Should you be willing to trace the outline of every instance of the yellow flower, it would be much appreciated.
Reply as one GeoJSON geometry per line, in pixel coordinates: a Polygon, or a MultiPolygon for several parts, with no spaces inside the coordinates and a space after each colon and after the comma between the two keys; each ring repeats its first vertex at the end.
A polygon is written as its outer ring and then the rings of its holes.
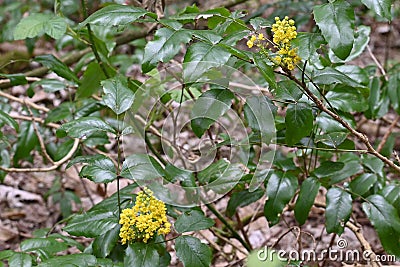
{"type": "Polygon", "coordinates": [[[247,43],[248,48],[252,48],[254,44],[254,42],[250,40],[248,40],[247,43]]]}
{"type": "Polygon", "coordinates": [[[258,36],[258,40],[265,40],[265,38],[263,34],[261,32],[258,36]]]}
{"type": "Polygon", "coordinates": [[[275,64],[285,67],[289,70],[293,70],[296,64],[300,62],[301,58],[297,55],[297,48],[292,48],[291,41],[297,37],[297,33],[294,20],[290,19],[286,16],[282,21],[279,17],[275,17],[275,23],[272,25],[273,39],[278,56],[276,56],[273,60],[275,64]],[[280,56],[280,60],[276,59],[280,56]]]}
{"type": "Polygon", "coordinates": [[[121,224],[120,234],[122,245],[133,241],[140,241],[146,243],[151,239],[157,235],[164,235],[169,233],[171,225],[167,220],[165,203],[155,198],[152,191],[146,188],[137,194],[135,205],[131,208],[124,209],[120,216],[119,224],[121,224]]]}

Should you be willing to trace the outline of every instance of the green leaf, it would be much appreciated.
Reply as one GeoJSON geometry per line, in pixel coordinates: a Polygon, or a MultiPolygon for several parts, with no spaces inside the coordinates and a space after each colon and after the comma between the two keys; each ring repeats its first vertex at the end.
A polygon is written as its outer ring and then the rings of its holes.
{"type": "Polygon", "coordinates": [[[267,219],[270,226],[272,226],[278,223],[280,218],[280,215],[285,207],[294,195],[298,185],[297,177],[292,174],[278,171],[272,174],[268,181],[267,186],[267,199],[265,203],[264,210],[264,214],[267,219]]]}
{"type": "Polygon", "coordinates": [[[230,53],[220,46],[216,44],[212,44],[201,42],[197,42],[190,46],[187,51],[184,58],[183,73],[183,78],[185,83],[195,82],[205,74],[208,71],[214,67],[217,67],[227,63],[231,55],[230,53]]]}
{"type": "Polygon", "coordinates": [[[338,70],[333,68],[327,67],[323,68],[325,69],[319,70],[315,70],[312,78],[315,83],[328,85],[337,83],[347,85],[351,87],[358,88],[364,88],[366,87],[362,85],[345,74],[338,70]]]}
{"type": "Polygon", "coordinates": [[[293,46],[298,48],[298,54],[301,58],[305,60],[309,60],[316,52],[319,47],[326,42],[320,33],[318,33],[298,32],[297,37],[291,42],[293,46]]]}
{"type": "Polygon", "coordinates": [[[276,81],[275,75],[273,67],[267,64],[267,60],[263,57],[262,57],[259,55],[257,53],[253,60],[255,65],[269,85],[272,90],[276,89],[277,86],[276,81]]]}
{"type": "Polygon", "coordinates": [[[51,37],[55,39],[60,39],[65,33],[67,29],[67,24],[64,18],[48,14],[38,13],[40,14],[32,14],[29,16],[24,18],[19,22],[15,28],[14,33],[14,39],[18,40],[40,36],[45,33],[51,37]]]}
{"type": "Polygon", "coordinates": [[[260,133],[262,142],[269,144],[275,135],[276,131],[274,121],[274,115],[277,111],[277,107],[272,103],[272,101],[265,96],[251,96],[246,98],[246,103],[244,106],[244,115],[249,126],[255,131],[260,133]]]}
{"type": "Polygon", "coordinates": [[[67,80],[72,81],[79,84],[79,80],[75,74],[62,62],[57,58],[54,56],[50,54],[46,55],[40,55],[35,57],[34,60],[35,61],[41,64],[55,72],[55,73],[61,77],[65,78],[67,80]]]}
{"type": "MultiPolygon", "coordinates": [[[[398,74],[396,75],[392,75],[389,77],[388,84],[388,95],[392,106],[396,111],[399,115],[400,113],[400,87],[399,76],[398,74]]],[[[375,105],[376,106],[377,102],[381,102],[383,101],[378,101],[379,99],[379,94],[380,92],[378,83],[379,85],[378,77],[376,77],[376,83],[375,90],[376,97],[371,99],[371,96],[370,99],[370,106],[375,108],[376,109],[375,105]]],[[[372,91],[371,89],[371,93],[372,95],[372,91]]]]}
{"type": "Polygon", "coordinates": [[[32,266],[32,258],[29,254],[17,252],[10,257],[8,261],[9,267],[28,267],[32,266]]]}
{"type": "MultiPolygon", "coordinates": [[[[103,209],[99,209],[92,211],[85,214],[75,215],[68,224],[62,229],[70,234],[76,236],[95,237],[100,236],[114,228],[118,228],[118,216],[114,212],[103,209]]],[[[115,201],[114,204],[115,207],[115,201]]]]}
{"type": "Polygon", "coordinates": [[[303,102],[299,102],[295,104],[289,104],[286,113],[285,121],[286,129],[286,141],[289,146],[293,145],[300,141],[303,137],[307,136],[311,133],[313,126],[313,122],[314,118],[312,113],[312,109],[310,105],[303,102]]]}
{"type": "Polygon", "coordinates": [[[363,203],[362,207],[367,216],[370,220],[377,232],[384,249],[389,254],[393,254],[400,258],[400,220],[399,215],[396,209],[390,204],[380,195],[373,195],[368,197],[366,202],[363,203]]]}
{"type": "Polygon", "coordinates": [[[0,77],[2,77],[6,78],[10,80],[10,85],[14,86],[19,85],[24,85],[28,83],[27,79],[26,79],[25,75],[17,73],[15,74],[8,74],[0,73],[0,77]]]}
{"type": "Polygon", "coordinates": [[[71,119],[73,113],[74,107],[73,103],[69,102],[63,102],[58,106],[53,109],[52,109],[47,113],[47,117],[45,120],[45,122],[55,122],[60,121],[66,119],[71,119]]]}
{"type": "Polygon", "coordinates": [[[62,125],[59,129],[60,130],[67,132],[68,135],[75,138],[85,138],[96,132],[100,131],[114,133],[115,135],[115,130],[107,123],[97,117],[92,117],[88,116],[90,117],[85,117],[66,123],[62,125]]]}
{"type": "Polygon", "coordinates": [[[157,18],[157,15],[142,8],[133,6],[131,5],[127,5],[111,4],[99,10],[92,14],[85,20],[79,24],[79,27],[83,27],[89,24],[93,24],[101,26],[109,27],[114,26],[123,26],[132,23],[136,21],[143,16],[148,15],[154,18],[157,18]]]}
{"type": "Polygon", "coordinates": [[[159,261],[159,255],[154,245],[141,243],[133,243],[128,245],[127,249],[125,250],[124,265],[124,266],[147,267],[153,267],[158,265],[159,261]]]}
{"type": "Polygon", "coordinates": [[[107,257],[111,252],[117,243],[119,238],[120,225],[119,225],[114,228],[95,238],[92,245],[93,249],[93,253],[96,257],[103,258],[107,257]]]}
{"type": "Polygon", "coordinates": [[[200,239],[190,236],[181,236],[176,239],[175,247],[177,256],[183,263],[185,267],[209,267],[211,264],[212,255],[210,247],[205,244],[201,243],[200,239]]]}
{"type": "Polygon", "coordinates": [[[133,103],[134,97],[134,93],[129,89],[127,80],[122,76],[118,76],[106,80],[101,82],[105,95],[103,98],[104,103],[112,110],[118,115],[124,112],[130,108],[133,103]]]}
{"type": "Polygon", "coordinates": [[[32,122],[29,122],[25,121],[27,122],[22,122],[18,136],[18,141],[16,147],[16,148],[13,159],[14,163],[14,165],[17,165],[18,161],[19,160],[28,158],[31,152],[39,143],[38,139],[33,126],[32,122]]]}
{"type": "Polygon", "coordinates": [[[209,228],[215,224],[214,220],[210,218],[207,218],[202,211],[194,210],[190,210],[190,211],[182,213],[177,219],[174,225],[175,228],[178,233],[182,233],[186,232],[197,231],[209,228]]]}
{"type": "Polygon", "coordinates": [[[304,224],[306,220],[317,195],[321,184],[317,179],[313,177],[310,177],[303,181],[303,182],[300,189],[299,195],[296,201],[294,212],[296,219],[299,222],[300,226],[304,224]]]}
{"type": "Polygon", "coordinates": [[[227,216],[232,217],[235,213],[237,208],[239,207],[243,207],[251,204],[255,202],[261,198],[264,194],[264,190],[260,189],[257,189],[256,191],[250,192],[246,190],[238,192],[234,192],[229,199],[226,211],[227,216]]]}
{"type": "Polygon", "coordinates": [[[341,85],[337,86],[326,94],[326,97],[330,103],[334,108],[348,113],[355,112],[360,112],[364,111],[368,108],[368,104],[367,100],[357,89],[345,86],[341,85]]]}
{"type": "Polygon", "coordinates": [[[347,192],[339,188],[330,188],[326,195],[326,210],[325,214],[326,222],[326,229],[328,233],[335,233],[339,235],[343,234],[345,223],[349,220],[352,210],[352,200],[351,195],[347,192]]]}
{"type": "Polygon", "coordinates": [[[89,97],[100,89],[101,85],[100,82],[106,79],[106,77],[100,66],[97,62],[91,62],[87,67],[85,71],[82,76],[81,83],[76,92],[76,98],[84,98],[89,97]]]}
{"type": "Polygon", "coordinates": [[[120,175],[125,178],[132,179],[136,181],[147,181],[156,179],[165,176],[164,170],[158,162],[152,157],[148,155],[142,154],[133,154],[125,159],[123,163],[121,173],[120,175]]]}
{"type": "Polygon", "coordinates": [[[356,194],[361,196],[368,192],[377,181],[377,179],[378,179],[376,174],[369,173],[365,173],[360,175],[354,179],[350,182],[349,186],[352,192],[356,193],[356,194]]]}
{"type": "Polygon", "coordinates": [[[192,109],[191,114],[191,127],[196,136],[200,138],[209,127],[220,117],[225,114],[226,111],[230,109],[231,103],[234,97],[234,95],[230,90],[226,89],[211,89],[202,94],[196,101],[192,109]]]}
{"type": "Polygon", "coordinates": [[[276,98],[284,100],[295,101],[297,101],[302,97],[303,93],[299,87],[294,81],[290,80],[284,80],[279,82],[276,88],[273,92],[274,93],[276,98]]]}
{"type": "Polygon", "coordinates": [[[349,56],[353,46],[354,38],[354,24],[355,18],[354,11],[350,4],[344,0],[336,0],[336,1],[321,5],[314,6],[314,18],[323,35],[332,49],[336,56],[343,60],[349,56]]]}
{"type": "Polygon", "coordinates": [[[396,208],[399,214],[400,214],[400,186],[398,185],[388,185],[387,187],[386,185],[380,193],[388,202],[396,208]]]}
{"type": "Polygon", "coordinates": [[[348,135],[348,133],[338,131],[340,132],[333,132],[320,135],[316,135],[314,142],[316,143],[320,142],[326,145],[331,147],[338,148],[346,139],[348,135]]]}
{"type": "Polygon", "coordinates": [[[19,127],[19,126],[17,122],[11,117],[6,113],[4,111],[0,110],[0,122],[3,122],[15,129],[18,133],[19,127]]]}
{"type": "Polygon", "coordinates": [[[116,169],[116,168],[113,162],[110,158],[104,156],[104,157],[95,160],[82,168],[79,174],[81,177],[85,177],[92,181],[96,183],[108,183],[113,181],[117,178],[116,169]]]}
{"type": "Polygon", "coordinates": [[[58,252],[66,250],[68,247],[67,243],[57,241],[56,238],[52,237],[48,237],[46,238],[33,238],[25,240],[20,244],[21,251],[24,252],[35,252],[39,254],[40,255],[44,255],[45,257],[40,258],[45,259],[58,252]]]}
{"type": "Polygon", "coordinates": [[[389,21],[392,20],[391,11],[391,7],[394,1],[392,0],[361,0],[362,3],[370,9],[374,11],[376,14],[389,20],[389,21]]]}
{"type": "Polygon", "coordinates": [[[154,69],[156,65],[159,61],[166,62],[170,60],[180,51],[182,42],[184,45],[190,41],[192,36],[189,30],[174,30],[167,28],[161,28],[156,31],[153,41],[148,42],[145,48],[144,53],[142,64],[142,71],[146,73],[154,69]]]}
{"type": "Polygon", "coordinates": [[[59,256],[52,258],[49,259],[39,264],[38,267],[44,267],[65,266],[77,266],[82,267],[97,266],[97,261],[95,256],[81,253],[82,254],[75,254],[59,256]]]}

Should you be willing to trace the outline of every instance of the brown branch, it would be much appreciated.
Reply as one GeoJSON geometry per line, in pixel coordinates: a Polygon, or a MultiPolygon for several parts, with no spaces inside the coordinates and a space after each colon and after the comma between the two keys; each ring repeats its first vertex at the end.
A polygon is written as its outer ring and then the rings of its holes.
{"type": "Polygon", "coordinates": [[[35,109],[40,110],[45,112],[49,112],[50,110],[47,108],[43,106],[38,105],[33,102],[26,99],[21,99],[14,96],[5,92],[0,90],[0,96],[4,97],[10,100],[17,102],[21,104],[25,104],[35,109]]]}
{"type": "Polygon", "coordinates": [[[55,170],[70,159],[76,151],[78,148],[80,141],[79,139],[75,139],[72,147],[68,154],[63,157],[63,158],[56,162],[51,166],[50,167],[38,168],[11,168],[1,167],[0,165],[0,170],[7,172],[49,172],[55,170]]]}
{"type": "Polygon", "coordinates": [[[45,125],[46,126],[56,129],[57,129],[61,126],[59,124],[53,123],[45,123],[45,120],[41,118],[35,117],[26,116],[22,115],[10,114],[10,118],[11,117],[14,119],[19,120],[30,121],[34,121],[45,125]]]}
{"type": "Polygon", "coordinates": [[[367,45],[367,50],[370,56],[374,62],[377,66],[381,73],[385,78],[386,82],[388,79],[385,69],[372,52],[371,48],[367,45]]]}
{"type": "Polygon", "coordinates": [[[348,130],[349,130],[351,134],[358,138],[361,142],[365,144],[369,153],[375,156],[380,159],[389,166],[395,170],[400,173],[400,166],[395,164],[394,162],[384,156],[374,149],[366,135],[355,130],[349,123],[344,120],[337,114],[326,107],[323,103],[316,95],[311,92],[309,88],[290,73],[288,73],[288,77],[302,87],[302,88],[306,93],[312,100],[320,110],[326,113],[338,122],[348,130]]]}
{"type": "MultiPolygon", "coordinates": [[[[376,267],[382,266],[376,261],[377,257],[376,255],[373,251],[370,244],[369,243],[365,238],[362,232],[362,229],[354,224],[352,222],[348,221],[345,226],[353,232],[356,236],[362,247],[364,253],[365,252],[370,252],[371,266],[376,267]]],[[[317,207],[324,208],[325,210],[326,206],[325,203],[319,202],[317,201],[313,204],[317,207]]]]}

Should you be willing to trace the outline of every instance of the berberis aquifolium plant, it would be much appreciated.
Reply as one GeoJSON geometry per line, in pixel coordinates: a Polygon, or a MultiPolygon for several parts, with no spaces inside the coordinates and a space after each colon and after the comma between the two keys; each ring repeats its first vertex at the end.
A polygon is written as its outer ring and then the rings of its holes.
{"type": "Polygon", "coordinates": [[[267,244],[258,244],[252,237],[251,225],[260,218],[265,218],[265,228],[282,227],[276,246],[288,234],[296,235],[294,247],[299,253],[304,249],[317,249],[310,243],[304,246],[304,240],[311,237],[314,243],[328,236],[331,241],[322,245],[332,250],[335,238],[350,232],[354,235],[355,248],[369,257],[354,261],[380,267],[379,256],[386,254],[400,258],[400,171],[399,146],[400,82],[398,57],[389,57],[398,30],[400,7],[395,0],[272,1],[226,1],[215,7],[213,1],[200,1],[196,4],[157,1],[45,1],[39,4],[32,1],[6,1],[0,4],[1,42],[23,44],[27,51],[22,57],[7,59],[0,65],[0,148],[0,182],[5,182],[8,174],[55,173],[53,186],[45,196],[60,205],[62,218],[51,228],[41,229],[20,243],[18,249],[0,251],[0,266],[176,266],[196,267],[215,266],[333,266],[333,262],[298,259],[245,260],[267,244]],[[84,211],[74,208],[80,201],[79,196],[66,187],[66,172],[75,169],[80,177],[106,189],[109,184],[116,184],[116,192],[84,211]],[[374,55],[372,41],[378,43],[375,24],[387,26],[384,57],[374,55]],[[311,215],[318,210],[321,236],[314,236],[310,231],[311,215]],[[59,101],[35,100],[29,98],[39,94],[52,95],[59,101]],[[380,239],[375,241],[362,230],[371,225],[380,239]],[[20,97],[13,95],[13,88],[25,89],[20,97]],[[52,47],[45,54],[43,47],[52,47]],[[378,123],[378,130],[371,129],[378,123]]]}

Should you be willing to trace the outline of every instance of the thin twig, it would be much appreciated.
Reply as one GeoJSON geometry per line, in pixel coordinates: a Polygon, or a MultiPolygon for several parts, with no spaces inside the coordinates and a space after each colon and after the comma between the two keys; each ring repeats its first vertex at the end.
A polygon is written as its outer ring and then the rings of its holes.
{"type": "MultiPolygon", "coordinates": [[[[42,79],[35,77],[25,77],[25,79],[29,82],[34,82],[39,81],[42,79]]],[[[0,81],[0,85],[3,84],[10,84],[11,82],[11,80],[9,79],[1,79],[0,81]]]]}
{"type": "Polygon", "coordinates": [[[68,154],[66,155],[60,160],[56,162],[51,166],[50,167],[38,168],[11,168],[1,167],[0,165],[0,170],[7,172],[49,172],[55,170],[70,159],[76,151],[79,145],[80,141],[79,139],[75,139],[72,147],[68,154]]]}
{"type": "Polygon", "coordinates": [[[383,137],[376,150],[378,152],[380,152],[386,143],[388,139],[400,118],[400,117],[398,114],[397,116],[386,131],[383,137]]]}
{"type": "Polygon", "coordinates": [[[4,97],[10,100],[17,102],[21,104],[25,104],[28,105],[33,108],[39,110],[46,112],[47,112],[51,111],[47,108],[43,106],[38,105],[33,102],[26,99],[21,99],[14,96],[5,92],[0,90],[0,96],[4,97]]]}
{"type": "Polygon", "coordinates": [[[46,124],[44,125],[52,128],[57,129],[61,126],[59,124],[53,123],[46,123],[44,119],[36,117],[25,116],[23,115],[10,114],[10,117],[17,120],[32,121],[39,122],[37,123],[46,124]]]}
{"type": "MultiPolygon", "coordinates": [[[[44,141],[41,134],[40,133],[38,128],[34,119],[32,119],[32,121],[31,122],[34,129],[34,131],[38,139],[40,147],[42,151],[42,152],[47,160],[52,164],[54,164],[54,161],[47,152],[44,141]]],[[[34,117],[33,113],[31,109],[28,105],[26,105],[29,112],[32,118],[35,118],[34,117]]]]}
{"type": "Polygon", "coordinates": [[[388,80],[388,78],[385,70],[381,63],[380,63],[373,53],[370,47],[367,44],[367,50],[370,56],[374,62],[377,66],[381,73],[385,78],[385,80],[388,80]]]}

